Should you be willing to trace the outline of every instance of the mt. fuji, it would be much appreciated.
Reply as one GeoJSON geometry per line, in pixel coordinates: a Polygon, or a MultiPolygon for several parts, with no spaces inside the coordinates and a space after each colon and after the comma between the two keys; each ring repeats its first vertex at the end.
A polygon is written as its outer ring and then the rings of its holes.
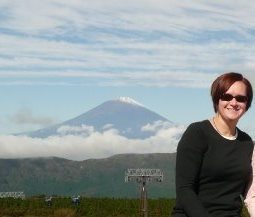
{"type": "Polygon", "coordinates": [[[31,132],[26,133],[27,136],[34,137],[45,138],[50,136],[59,135],[84,135],[88,134],[92,131],[97,131],[101,133],[108,130],[115,130],[118,134],[127,138],[133,139],[137,138],[140,139],[144,139],[151,136],[155,133],[155,130],[165,126],[170,126],[175,125],[165,118],[148,109],[141,104],[137,102],[131,98],[127,97],[120,97],[119,99],[107,101],[92,109],[87,112],[80,115],[72,119],[66,121],[62,123],[58,124],[52,126],[31,132]]]}

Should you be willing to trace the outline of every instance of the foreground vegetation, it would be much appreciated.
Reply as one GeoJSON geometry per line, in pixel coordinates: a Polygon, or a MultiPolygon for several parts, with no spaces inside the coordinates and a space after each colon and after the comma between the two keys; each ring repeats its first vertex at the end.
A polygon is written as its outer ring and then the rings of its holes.
{"type": "MultiPolygon", "coordinates": [[[[6,198],[0,200],[0,217],[139,217],[139,199],[125,199],[103,198],[81,198],[79,206],[72,203],[70,198],[62,197],[53,198],[51,207],[45,202],[44,197],[35,197],[33,198],[28,198],[24,200],[20,199],[6,198]]],[[[174,206],[174,199],[149,199],[148,204],[149,210],[148,217],[169,217],[173,206],[174,206]]],[[[248,217],[246,210],[244,210],[242,217],[248,217]]]]}

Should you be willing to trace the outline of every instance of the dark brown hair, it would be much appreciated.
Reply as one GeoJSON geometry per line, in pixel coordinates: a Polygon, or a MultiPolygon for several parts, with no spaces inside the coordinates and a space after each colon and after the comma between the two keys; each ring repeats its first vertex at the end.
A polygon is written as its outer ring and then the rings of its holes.
{"type": "Polygon", "coordinates": [[[246,111],[250,108],[253,96],[253,92],[251,84],[246,78],[244,78],[242,74],[234,72],[231,72],[223,74],[217,78],[216,79],[212,84],[211,89],[211,95],[215,112],[217,112],[218,108],[218,104],[221,97],[231,86],[231,85],[237,81],[242,81],[246,86],[247,97],[248,99],[246,105],[246,111]]]}

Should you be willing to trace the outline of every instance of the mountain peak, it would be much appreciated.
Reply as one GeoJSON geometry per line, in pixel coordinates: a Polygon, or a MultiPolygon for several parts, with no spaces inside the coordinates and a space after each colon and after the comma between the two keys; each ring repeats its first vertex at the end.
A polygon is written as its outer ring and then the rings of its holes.
{"type": "Polygon", "coordinates": [[[124,103],[131,104],[133,105],[145,107],[143,105],[130,97],[119,97],[119,99],[117,101],[124,103]]]}
{"type": "Polygon", "coordinates": [[[89,135],[94,132],[103,132],[107,130],[106,126],[116,130],[118,134],[127,138],[137,138],[141,139],[150,137],[150,136],[155,134],[155,130],[148,130],[148,125],[154,125],[159,121],[166,122],[164,121],[170,122],[165,118],[148,109],[140,103],[129,97],[120,97],[119,99],[111,100],[107,101],[92,109],[87,112],[80,115],[74,118],[47,128],[37,130],[26,134],[32,137],[46,138],[52,135],[89,135]]]}

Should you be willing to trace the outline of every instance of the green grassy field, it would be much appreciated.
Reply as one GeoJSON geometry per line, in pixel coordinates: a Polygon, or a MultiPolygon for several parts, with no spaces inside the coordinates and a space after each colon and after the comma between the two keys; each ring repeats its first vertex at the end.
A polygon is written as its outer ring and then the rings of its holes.
{"type": "MultiPolygon", "coordinates": [[[[139,199],[126,199],[104,198],[81,198],[79,206],[72,204],[71,199],[66,197],[62,197],[53,198],[51,207],[45,203],[44,197],[35,197],[33,198],[28,198],[23,200],[19,199],[8,198],[0,199],[0,217],[139,217],[139,207],[140,203],[139,199]]],[[[174,205],[175,201],[174,199],[148,199],[148,217],[169,217],[172,209],[174,205]]],[[[246,210],[243,210],[242,217],[248,217],[246,210]]]]}

